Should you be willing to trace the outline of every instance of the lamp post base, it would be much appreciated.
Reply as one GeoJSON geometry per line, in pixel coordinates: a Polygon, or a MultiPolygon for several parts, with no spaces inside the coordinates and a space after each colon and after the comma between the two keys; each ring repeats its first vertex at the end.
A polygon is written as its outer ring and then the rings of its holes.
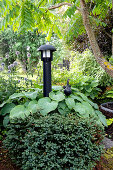
{"type": "Polygon", "coordinates": [[[43,96],[45,97],[49,97],[49,93],[50,93],[52,89],[51,86],[51,61],[44,61],[43,64],[43,96]]]}

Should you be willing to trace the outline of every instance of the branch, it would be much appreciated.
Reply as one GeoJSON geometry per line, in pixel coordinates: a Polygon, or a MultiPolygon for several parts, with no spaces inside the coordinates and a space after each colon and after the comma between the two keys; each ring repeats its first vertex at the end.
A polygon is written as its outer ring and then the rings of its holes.
{"type": "Polygon", "coordinates": [[[107,34],[109,38],[112,38],[112,35],[111,35],[104,30],[104,31],[106,34],[106,36],[107,34]]]}
{"type": "Polygon", "coordinates": [[[48,10],[50,10],[58,8],[65,5],[72,6],[72,4],[70,3],[64,2],[62,3],[61,3],[57,5],[49,7],[48,10]]]}
{"type": "MultiPolygon", "coordinates": [[[[61,3],[57,5],[49,7],[48,10],[50,10],[58,8],[65,5],[70,6],[74,5],[73,4],[65,2],[61,3]]],[[[81,11],[81,8],[77,7],[76,6],[77,10],[81,11]]]]}

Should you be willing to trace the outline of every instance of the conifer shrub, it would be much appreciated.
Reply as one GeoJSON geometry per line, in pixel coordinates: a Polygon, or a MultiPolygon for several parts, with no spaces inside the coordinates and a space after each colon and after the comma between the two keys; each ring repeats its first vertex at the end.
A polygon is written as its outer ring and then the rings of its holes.
{"type": "Polygon", "coordinates": [[[86,119],[78,117],[73,114],[70,114],[65,117],[65,116],[55,113],[54,114],[50,114],[46,116],[37,116],[30,116],[25,119],[17,119],[9,125],[8,132],[4,144],[9,151],[10,156],[14,162],[15,161],[17,165],[20,165],[23,170],[52,170],[66,170],[71,169],[76,170],[74,169],[84,170],[88,169],[89,170],[93,168],[98,160],[99,160],[102,153],[103,147],[99,144],[103,137],[103,126],[99,124],[97,126],[95,118],[88,118],[86,119]]]}

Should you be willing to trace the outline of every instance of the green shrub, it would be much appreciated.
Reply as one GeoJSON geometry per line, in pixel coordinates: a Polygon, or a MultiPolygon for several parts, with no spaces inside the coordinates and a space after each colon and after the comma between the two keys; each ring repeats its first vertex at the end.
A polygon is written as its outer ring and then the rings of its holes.
{"type": "Polygon", "coordinates": [[[82,53],[81,54],[77,52],[72,54],[73,55],[73,59],[72,66],[77,68],[78,67],[77,71],[78,70],[79,70],[84,74],[82,75],[87,75],[92,77],[96,79],[98,82],[99,86],[103,87],[104,85],[104,87],[109,86],[112,84],[112,78],[110,78],[106,72],[101,67],[96,61],[94,57],[94,56],[90,50],[87,50],[82,53]]]}
{"type": "Polygon", "coordinates": [[[14,122],[9,125],[9,129],[6,138],[4,142],[5,146],[9,151],[11,157],[17,164],[21,166],[23,170],[56,169],[60,170],[63,169],[65,170],[70,169],[89,170],[93,168],[95,164],[100,158],[102,151],[102,147],[99,143],[103,137],[103,129],[101,125],[96,125],[96,121],[93,119],[87,119],[79,118],[71,114],[66,117],[58,114],[49,115],[44,117],[41,116],[37,118],[32,116],[30,116],[24,120],[18,119],[14,122]]]}

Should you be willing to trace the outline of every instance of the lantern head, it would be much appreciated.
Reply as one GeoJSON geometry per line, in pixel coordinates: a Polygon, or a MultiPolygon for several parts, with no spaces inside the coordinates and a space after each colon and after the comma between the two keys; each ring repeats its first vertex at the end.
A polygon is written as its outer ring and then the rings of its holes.
{"type": "Polygon", "coordinates": [[[56,51],[55,47],[51,45],[44,45],[40,46],[38,50],[41,51],[41,60],[44,61],[52,61],[53,59],[53,52],[56,51]]]}

